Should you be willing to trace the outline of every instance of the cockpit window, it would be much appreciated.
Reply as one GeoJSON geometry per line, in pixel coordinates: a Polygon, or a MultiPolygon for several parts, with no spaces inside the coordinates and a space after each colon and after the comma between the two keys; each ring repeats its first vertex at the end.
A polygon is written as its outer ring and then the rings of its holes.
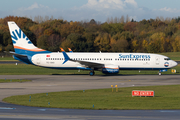
{"type": "Polygon", "coordinates": [[[164,60],[168,60],[167,61],[172,59],[168,58],[164,58],[164,60]]]}

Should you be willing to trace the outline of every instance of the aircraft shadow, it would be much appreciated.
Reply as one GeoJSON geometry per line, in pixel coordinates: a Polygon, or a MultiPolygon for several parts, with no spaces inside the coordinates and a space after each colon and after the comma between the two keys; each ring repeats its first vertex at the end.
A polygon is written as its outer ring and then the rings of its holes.
{"type": "MultiPolygon", "coordinates": [[[[96,75],[96,74],[94,76],[134,76],[134,75],[123,75],[123,74],[102,74],[102,75],[96,75]]],[[[74,76],[74,75],[77,75],[78,76],[81,75],[81,76],[89,76],[89,74],[57,74],[55,73],[55,74],[51,74],[51,75],[73,75],[74,76]]],[[[93,76],[92,76],[93,77],[93,76]]]]}
{"type": "MultiPolygon", "coordinates": [[[[102,74],[102,75],[99,75],[99,74],[98,75],[95,74],[94,76],[137,76],[138,75],[138,76],[143,76],[143,75],[157,75],[158,76],[158,74],[102,74]]],[[[72,75],[72,76],[80,76],[81,75],[81,76],[89,76],[89,74],[59,74],[59,73],[55,73],[50,75],[70,75],[71,76],[72,75]]],[[[180,74],[162,74],[162,76],[166,76],[167,75],[169,76],[169,75],[180,75],[180,74]]],[[[93,77],[93,76],[92,77],[93,77]]]]}

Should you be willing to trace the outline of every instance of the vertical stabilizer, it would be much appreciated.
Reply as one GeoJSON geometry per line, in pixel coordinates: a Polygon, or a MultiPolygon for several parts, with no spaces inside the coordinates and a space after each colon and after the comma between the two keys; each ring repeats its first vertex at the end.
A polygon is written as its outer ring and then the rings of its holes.
{"type": "Polygon", "coordinates": [[[15,53],[20,54],[25,54],[29,53],[33,54],[38,53],[45,53],[50,52],[39,48],[38,48],[35,46],[34,45],[23,32],[16,24],[15,22],[11,21],[9,21],[8,24],[9,28],[12,41],[14,47],[15,53]]]}

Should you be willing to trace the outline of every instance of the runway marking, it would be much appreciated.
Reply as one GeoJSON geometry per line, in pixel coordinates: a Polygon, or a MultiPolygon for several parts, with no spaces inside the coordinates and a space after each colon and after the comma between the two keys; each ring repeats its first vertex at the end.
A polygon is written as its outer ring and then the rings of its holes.
{"type": "Polygon", "coordinates": [[[46,111],[46,109],[37,109],[40,111],[46,111]]]}
{"type": "Polygon", "coordinates": [[[17,109],[15,108],[3,107],[0,107],[0,109],[4,109],[8,110],[17,109]]]}
{"type": "Polygon", "coordinates": [[[162,112],[178,112],[176,111],[159,111],[162,112]]]}

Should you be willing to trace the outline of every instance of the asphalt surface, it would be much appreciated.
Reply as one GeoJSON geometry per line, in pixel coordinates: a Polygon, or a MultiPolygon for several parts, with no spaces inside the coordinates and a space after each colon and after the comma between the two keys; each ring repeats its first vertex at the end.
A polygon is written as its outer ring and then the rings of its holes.
{"type": "MultiPolygon", "coordinates": [[[[105,88],[109,88],[113,85],[118,85],[118,87],[125,87],[142,86],[161,85],[165,85],[180,84],[180,75],[164,75],[160,76],[156,75],[128,75],[124,76],[120,75],[114,76],[102,76],[94,75],[96,76],[80,75],[0,75],[0,79],[27,79],[32,80],[32,82],[18,83],[0,83],[0,100],[6,97],[14,95],[18,95],[38,93],[54,92],[58,91],[81,90],[92,89],[105,88]]],[[[25,119],[29,120],[44,119],[50,120],[54,119],[69,120],[107,120],[111,119],[118,120],[116,119],[135,120],[153,120],[151,119],[160,120],[167,120],[171,119],[178,120],[180,117],[180,110],[83,110],[65,109],[49,108],[29,107],[10,104],[4,103],[1,100],[0,105],[0,119],[9,120],[21,120],[25,119]]]]}
{"type": "Polygon", "coordinates": [[[5,106],[0,108],[0,119],[3,120],[3,119],[8,120],[23,120],[21,119],[34,120],[42,119],[51,120],[55,119],[60,120],[117,120],[121,119],[126,120],[168,120],[172,119],[175,120],[179,120],[180,114],[180,110],[90,110],[70,109],[65,109],[49,108],[29,107],[19,106],[17,105],[5,104],[0,103],[0,106],[5,106]],[[12,107],[13,105],[13,109],[12,107]]]}

